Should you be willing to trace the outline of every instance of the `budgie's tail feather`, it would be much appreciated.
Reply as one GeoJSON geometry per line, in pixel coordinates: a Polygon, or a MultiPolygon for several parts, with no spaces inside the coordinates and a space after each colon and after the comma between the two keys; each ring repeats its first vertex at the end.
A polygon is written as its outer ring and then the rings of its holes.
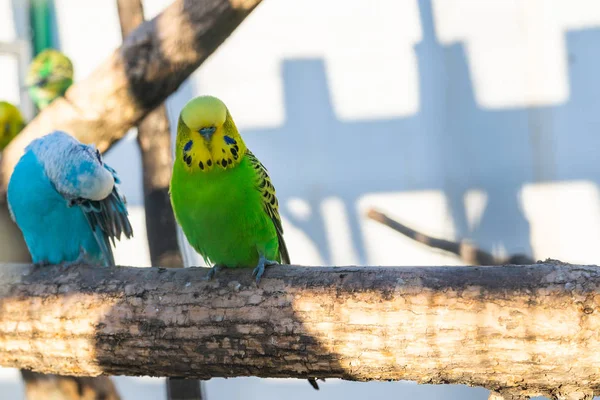
{"type": "MultiPolygon", "coordinates": [[[[316,378],[308,378],[308,381],[312,387],[316,390],[318,390],[320,389],[318,384],[316,380],[316,378]]],[[[323,378],[322,380],[324,380],[323,378]]]]}
{"type": "Polygon", "coordinates": [[[278,235],[279,249],[280,253],[281,263],[285,264],[289,264],[291,263],[289,253],[286,246],[285,242],[283,239],[282,235],[278,235]]]}
{"type": "Polygon", "coordinates": [[[100,248],[104,261],[105,266],[116,266],[115,262],[114,257],[108,237],[102,232],[100,228],[97,228],[94,232],[94,236],[100,248]]]}

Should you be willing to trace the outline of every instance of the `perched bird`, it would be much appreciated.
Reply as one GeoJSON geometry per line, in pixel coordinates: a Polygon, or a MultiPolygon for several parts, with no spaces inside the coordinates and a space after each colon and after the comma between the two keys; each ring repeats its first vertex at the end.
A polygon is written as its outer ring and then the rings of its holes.
{"type": "Polygon", "coordinates": [[[132,228],[128,218],[125,199],[118,190],[119,179],[114,169],[103,163],[101,153],[92,146],[83,144],[64,132],[56,131],[31,142],[16,166],[9,182],[7,194],[9,209],[13,219],[21,230],[34,263],[38,264],[79,263],[115,265],[111,245],[123,234],[128,238],[132,237],[132,228]]]}
{"type": "MultiPolygon", "coordinates": [[[[25,263],[31,260],[28,252],[26,248],[23,244],[23,240],[20,232],[17,227],[11,220],[10,214],[7,207],[0,207],[0,225],[3,229],[0,229],[0,263],[20,262],[25,263]]],[[[4,150],[8,143],[18,134],[25,124],[22,116],[17,107],[7,102],[0,102],[0,151],[4,150]]]]}
{"type": "Polygon", "coordinates": [[[15,136],[24,128],[25,124],[23,117],[18,108],[12,104],[4,101],[0,101],[0,151],[2,151],[15,136]]]}
{"type": "Polygon", "coordinates": [[[209,275],[213,276],[220,267],[238,268],[243,267],[255,267],[253,274],[259,283],[266,267],[280,262],[289,263],[289,255],[283,239],[283,232],[274,188],[264,166],[246,147],[224,103],[215,97],[203,96],[189,101],[182,110],[179,118],[176,148],[176,156],[170,188],[171,199],[175,215],[191,245],[202,255],[206,262],[215,264],[209,275]]]}
{"type": "Polygon", "coordinates": [[[36,106],[41,110],[46,107],[57,98],[63,96],[68,88],[72,85],[74,72],[71,60],[64,54],[54,49],[46,49],[38,54],[33,60],[29,68],[26,79],[26,83],[31,97],[36,106]]]}
{"type": "MultiPolygon", "coordinates": [[[[235,268],[254,267],[253,274],[258,285],[266,267],[281,262],[289,265],[290,259],[283,237],[283,231],[275,191],[266,169],[245,145],[225,104],[214,96],[200,96],[189,101],[182,110],[178,122],[176,152],[170,189],[171,200],[175,216],[189,242],[205,261],[214,265],[207,277],[212,278],[221,267],[235,268]]],[[[308,379],[312,386],[319,389],[315,379],[308,379]]]]}

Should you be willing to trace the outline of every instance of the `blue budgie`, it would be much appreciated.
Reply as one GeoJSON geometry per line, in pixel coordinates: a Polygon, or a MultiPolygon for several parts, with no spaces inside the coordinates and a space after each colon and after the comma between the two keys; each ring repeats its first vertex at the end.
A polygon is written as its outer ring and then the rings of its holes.
{"type": "Polygon", "coordinates": [[[103,163],[101,154],[95,147],[83,144],[64,132],[56,131],[34,141],[26,148],[11,177],[7,193],[9,209],[14,220],[21,230],[34,263],[38,264],[83,263],[109,266],[115,264],[111,246],[115,238],[120,239],[122,233],[129,239],[133,234],[127,211],[125,199],[118,190],[119,179],[114,169],[103,163]]]}

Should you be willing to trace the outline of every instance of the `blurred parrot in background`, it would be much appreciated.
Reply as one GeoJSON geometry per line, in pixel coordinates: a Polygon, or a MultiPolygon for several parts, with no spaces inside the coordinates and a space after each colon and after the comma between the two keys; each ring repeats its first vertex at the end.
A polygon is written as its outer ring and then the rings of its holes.
{"type": "MultiPolygon", "coordinates": [[[[266,169],[245,145],[225,104],[215,97],[201,96],[190,100],[181,111],[177,127],[176,153],[170,187],[170,195],[175,216],[190,244],[209,263],[214,263],[208,275],[209,280],[222,267],[234,268],[254,267],[253,274],[258,285],[266,267],[281,262],[289,265],[290,259],[283,237],[283,232],[275,191],[266,169]]],[[[315,379],[311,378],[309,382],[315,389],[319,388],[315,379]]]]}
{"type": "Polygon", "coordinates": [[[26,85],[33,101],[39,110],[42,110],[57,98],[63,96],[68,88],[72,85],[74,75],[72,62],[66,55],[54,49],[46,49],[38,54],[33,60],[29,67],[26,79],[26,85]]]}
{"type": "Polygon", "coordinates": [[[2,151],[8,144],[25,126],[24,118],[18,108],[12,104],[4,101],[0,101],[0,151],[2,151]]]}
{"type": "MultiPolygon", "coordinates": [[[[17,262],[26,263],[30,262],[30,257],[18,227],[13,223],[7,207],[0,207],[0,263],[12,263],[17,262]]],[[[22,129],[25,125],[22,115],[18,108],[11,103],[0,101],[0,152],[2,152],[10,142],[22,129]]]]}
{"type": "Polygon", "coordinates": [[[110,266],[115,265],[111,244],[123,234],[129,239],[133,234],[126,207],[126,201],[117,188],[120,182],[114,169],[103,163],[101,154],[95,147],[83,144],[64,132],[56,131],[31,142],[16,166],[9,182],[7,194],[9,210],[13,219],[21,230],[34,263],[38,264],[83,263],[110,266]]]}

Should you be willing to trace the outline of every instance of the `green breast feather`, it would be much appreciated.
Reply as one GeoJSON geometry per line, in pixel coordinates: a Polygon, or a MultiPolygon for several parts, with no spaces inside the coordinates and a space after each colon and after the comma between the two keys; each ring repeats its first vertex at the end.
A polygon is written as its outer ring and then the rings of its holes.
{"type": "Polygon", "coordinates": [[[254,267],[258,263],[260,253],[270,260],[289,263],[289,256],[282,236],[283,232],[280,219],[275,191],[265,168],[251,152],[247,151],[239,164],[234,168],[224,170],[219,168],[206,172],[186,169],[183,161],[178,159],[174,164],[173,177],[171,185],[171,196],[174,213],[190,244],[207,262],[232,268],[241,267],[254,267]]]}

